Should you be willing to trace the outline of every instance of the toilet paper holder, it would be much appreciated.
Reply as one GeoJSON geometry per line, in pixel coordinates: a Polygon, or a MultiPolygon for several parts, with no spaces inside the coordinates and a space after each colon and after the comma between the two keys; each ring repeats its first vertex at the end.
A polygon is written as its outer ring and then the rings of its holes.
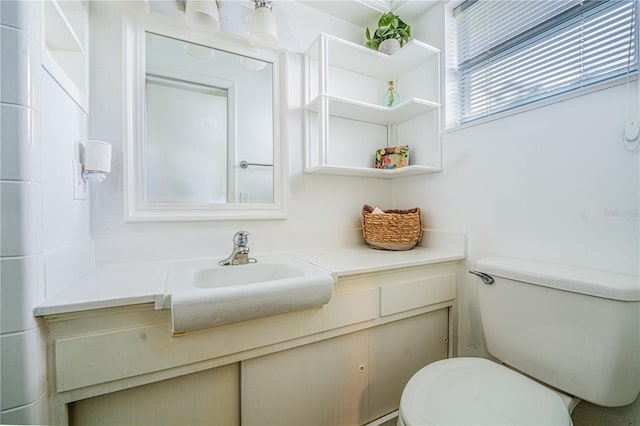
{"type": "Polygon", "coordinates": [[[101,183],[111,171],[111,157],[112,149],[111,145],[107,142],[96,140],[88,140],[85,145],[84,152],[84,159],[83,170],[81,174],[82,178],[85,182],[90,181],[94,183],[101,183]]]}

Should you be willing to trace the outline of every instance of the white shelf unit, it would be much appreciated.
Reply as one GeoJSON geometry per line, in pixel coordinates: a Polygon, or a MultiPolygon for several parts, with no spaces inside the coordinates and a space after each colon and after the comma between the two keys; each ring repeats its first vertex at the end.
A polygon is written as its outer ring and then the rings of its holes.
{"type": "Polygon", "coordinates": [[[83,110],[88,111],[88,8],[81,0],[44,0],[42,4],[43,30],[42,64],[53,77],[78,104],[83,110]]]}
{"type": "Polygon", "coordinates": [[[440,50],[413,39],[392,56],[322,33],[305,52],[305,71],[306,89],[305,93],[306,153],[305,172],[312,173],[370,177],[391,179],[441,171],[441,155],[440,50]],[[380,148],[405,144],[410,146],[410,166],[388,171],[374,168],[375,151],[380,148]],[[402,103],[390,108],[381,105],[389,81],[394,81],[402,103]]]}

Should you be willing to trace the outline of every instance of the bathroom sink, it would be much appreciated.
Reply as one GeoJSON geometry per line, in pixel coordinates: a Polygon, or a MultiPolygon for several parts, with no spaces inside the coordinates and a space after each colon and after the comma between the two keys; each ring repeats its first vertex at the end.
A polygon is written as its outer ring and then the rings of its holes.
{"type": "Polygon", "coordinates": [[[335,280],[332,274],[325,270],[309,263],[291,256],[264,256],[258,258],[258,262],[244,265],[220,266],[216,263],[219,259],[179,262],[170,265],[165,289],[161,299],[156,300],[156,307],[162,309],[171,309],[172,325],[174,334],[305,309],[319,308],[330,300],[335,280]]]}
{"type": "Polygon", "coordinates": [[[205,269],[198,271],[193,282],[193,286],[201,288],[209,288],[240,285],[254,283],[261,283],[266,284],[272,281],[294,278],[303,276],[305,272],[301,269],[290,265],[279,263],[256,263],[254,264],[227,266],[205,269]]]}

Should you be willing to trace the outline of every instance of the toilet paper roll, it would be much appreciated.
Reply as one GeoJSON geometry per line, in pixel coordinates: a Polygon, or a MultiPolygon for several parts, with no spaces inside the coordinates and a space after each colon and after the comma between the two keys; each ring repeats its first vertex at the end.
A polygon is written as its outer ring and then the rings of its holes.
{"type": "Polygon", "coordinates": [[[103,141],[91,140],[86,142],[85,149],[85,153],[84,170],[89,171],[98,171],[108,173],[111,171],[111,155],[112,149],[111,144],[103,141]]]}

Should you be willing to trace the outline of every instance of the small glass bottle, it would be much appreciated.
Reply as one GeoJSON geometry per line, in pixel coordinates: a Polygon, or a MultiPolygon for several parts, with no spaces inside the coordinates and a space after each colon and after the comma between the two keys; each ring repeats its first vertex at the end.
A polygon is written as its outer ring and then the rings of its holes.
{"type": "Polygon", "coordinates": [[[393,81],[388,81],[388,88],[384,95],[383,100],[383,105],[387,107],[392,107],[398,105],[400,102],[400,97],[397,91],[395,90],[393,81]]]}

